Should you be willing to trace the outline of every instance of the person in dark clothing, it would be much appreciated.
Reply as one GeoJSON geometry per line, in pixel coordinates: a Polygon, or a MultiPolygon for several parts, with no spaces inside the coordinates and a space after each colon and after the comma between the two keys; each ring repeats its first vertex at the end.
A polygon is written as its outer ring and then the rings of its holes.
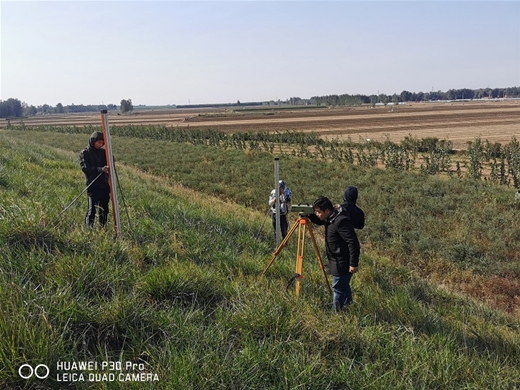
{"type": "Polygon", "coordinates": [[[110,195],[110,190],[108,180],[108,174],[109,168],[107,165],[105,149],[103,149],[104,143],[104,137],[102,132],[96,131],[91,136],[89,142],[89,146],[82,150],[80,154],[80,165],[82,170],[85,175],[86,180],[88,199],[88,206],[85,220],[86,226],[93,227],[97,208],[99,212],[99,221],[102,226],[106,226],[110,195]]]}
{"type": "Polygon", "coordinates": [[[344,202],[341,206],[342,210],[349,215],[356,229],[363,229],[365,222],[365,216],[363,210],[356,205],[358,197],[358,189],[354,186],[348,186],[345,190],[343,197],[344,202]]]}
{"type": "Polygon", "coordinates": [[[352,301],[352,293],[350,285],[350,281],[354,273],[358,272],[358,267],[360,251],[360,245],[354,229],[354,225],[348,214],[344,212],[341,207],[335,208],[327,197],[320,197],[313,204],[315,215],[312,214],[308,216],[311,221],[316,224],[325,226],[325,234],[326,252],[329,263],[329,272],[333,278],[332,288],[333,292],[333,309],[337,312],[347,307],[352,301]]]}

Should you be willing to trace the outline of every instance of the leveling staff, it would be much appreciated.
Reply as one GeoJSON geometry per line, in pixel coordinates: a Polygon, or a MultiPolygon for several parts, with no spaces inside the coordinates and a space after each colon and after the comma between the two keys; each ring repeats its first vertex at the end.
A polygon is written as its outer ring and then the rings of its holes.
{"type": "Polygon", "coordinates": [[[277,194],[277,190],[275,189],[272,190],[269,197],[269,205],[272,216],[272,226],[273,226],[275,241],[276,239],[276,203],[278,200],[280,209],[280,228],[283,240],[285,238],[288,232],[288,225],[287,214],[289,210],[289,206],[292,197],[292,193],[283,180],[279,180],[278,187],[278,197],[277,194]]]}
{"type": "Polygon", "coordinates": [[[307,217],[315,224],[325,226],[325,231],[326,251],[329,264],[329,271],[333,278],[332,288],[333,292],[333,309],[337,312],[347,307],[352,301],[352,294],[350,283],[353,274],[357,272],[360,252],[360,245],[354,229],[354,225],[348,213],[343,210],[342,207],[335,208],[330,200],[325,197],[320,197],[313,204],[315,215],[311,214],[307,217]]]}
{"type": "Polygon", "coordinates": [[[97,207],[99,210],[99,221],[102,226],[106,226],[110,195],[110,188],[108,182],[108,175],[109,168],[107,165],[105,149],[103,149],[104,143],[104,137],[102,132],[96,131],[91,136],[89,142],[89,146],[81,151],[80,156],[80,166],[85,175],[86,180],[88,199],[88,207],[85,220],[87,226],[92,227],[94,224],[97,207]]]}

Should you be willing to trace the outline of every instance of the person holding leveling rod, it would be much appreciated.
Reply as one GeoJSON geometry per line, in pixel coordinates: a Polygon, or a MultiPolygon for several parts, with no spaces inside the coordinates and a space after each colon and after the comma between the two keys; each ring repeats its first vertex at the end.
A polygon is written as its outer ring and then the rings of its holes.
{"type": "Polygon", "coordinates": [[[352,301],[352,292],[350,286],[350,282],[352,275],[358,271],[358,266],[360,251],[360,245],[355,231],[353,222],[349,214],[343,211],[341,207],[335,208],[330,200],[325,197],[320,197],[313,204],[315,215],[312,214],[306,215],[312,222],[318,225],[325,225],[325,232],[326,252],[329,263],[329,271],[333,278],[332,288],[333,292],[333,309],[337,312],[347,307],[352,301]]]}
{"type": "Polygon", "coordinates": [[[287,214],[289,210],[289,204],[291,201],[292,193],[283,180],[279,180],[278,191],[278,197],[276,193],[277,189],[273,189],[270,194],[269,201],[269,206],[271,211],[272,217],[272,224],[274,231],[275,239],[276,241],[276,202],[279,201],[280,213],[280,228],[282,236],[282,239],[286,237],[288,230],[288,225],[287,214]]]}
{"type": "Polygon", "coordinates": [[[108,174],[109,168],[107,165],[105,149],[103,149],[104,143],[104,137],[102,132],[96,131],[91,136],[89,142],[89,146],[82,150],[80,154],[80,166],[85,175],[86,180],[88,199],[88,207],[85,220],[87,226],[92,227],[94,224],[97,207],[99,210],[99,221],[102,226],[106,226],[109,206],[110,194],[110,190],[108,180],[108,174]]]}

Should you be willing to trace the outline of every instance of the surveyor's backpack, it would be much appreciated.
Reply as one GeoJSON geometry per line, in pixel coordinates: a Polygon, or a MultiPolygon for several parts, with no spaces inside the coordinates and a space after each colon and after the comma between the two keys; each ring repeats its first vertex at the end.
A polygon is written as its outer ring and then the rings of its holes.
{"type": "Polygon", "coordinates": [[[365,218],[363,210],[354,204],[351,204],[345,203],[341,205],[342,209],[342,213],[349,216],[353,223],[355,229],[363,229],[364,227],[365,222],[365,218]]]}

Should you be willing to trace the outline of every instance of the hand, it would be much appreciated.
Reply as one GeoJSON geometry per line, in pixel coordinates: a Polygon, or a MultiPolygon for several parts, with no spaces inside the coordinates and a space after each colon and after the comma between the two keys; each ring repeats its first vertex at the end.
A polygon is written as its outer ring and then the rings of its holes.
{"type": "Polygon", "coordinates": [[[349,272],[353,274],[357,273],[358,271],[358,267],[356,267],[350,266],[349,268],[349,272]]]}
{"type": "Polygon", "coordinates": [[[102,170],[104,173],[108,173],[109,171],[109,167],[108,166],[104,166],[102,169],[102,170]]]}

